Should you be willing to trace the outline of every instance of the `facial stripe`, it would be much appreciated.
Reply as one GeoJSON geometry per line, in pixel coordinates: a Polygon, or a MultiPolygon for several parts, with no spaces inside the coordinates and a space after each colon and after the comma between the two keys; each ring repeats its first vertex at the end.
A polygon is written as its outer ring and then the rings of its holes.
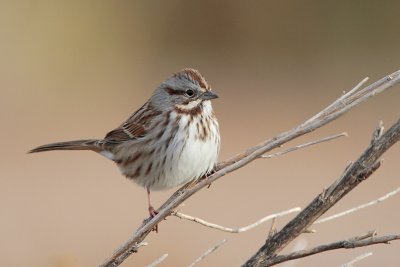
{"type": "Polygon", "coordinates": [[[198,106],[202,101],[201,99],[197,99],[192,101],[191,101],[185,104],[180,105],[176,105],[177,108],[180,109],[185,110],[189,110],[194,108],[198,106]]]}
{"type": "Polygon", "coordinates": [[[180,90],[173,89],[169,87],[166,87],[165,90],[169,95],[183,95],[184,93],[184,91],[180,90]]]}

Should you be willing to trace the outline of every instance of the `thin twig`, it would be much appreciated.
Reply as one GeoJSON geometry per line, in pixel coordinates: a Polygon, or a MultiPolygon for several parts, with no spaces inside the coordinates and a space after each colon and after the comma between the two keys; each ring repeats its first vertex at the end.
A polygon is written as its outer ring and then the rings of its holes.
{"type": "Polygon", "coordinates": [[[339,105],[344,105],[344,100],[347,98],[351,97],[354,93],[360,89],[362,85],[363,85],[367,82],[369,78],[367,77],[361,81],[354,87],[348,92],[343,92],[343,95],[341,96],[323,110],[311,118],[307,121],[305,122],[310,122],[322,116],[326,116],[330,111],[331,113],[333,109],[339,105]]]}
{"type": "Polygon", "coordinates": [[[374,254],[372,252],[368,252],[366,253],[365,253],[355,258],[347,263],[343,264],[342,267],[352,267],[354,263],[358,262],[374,254]]]}
{"type": "MultiPolygon", "coordinates": [[[[338,118],[356,106],[370,98],[382,92],[400,82],[400,71],[396,71],[374,83],[351,94],[341,98],[339,103],[332,105],[320,112],[318,116],[313,119],[306,120],[305,122],[290,130],[280,134],[257,145],[234,157],[227,161],[218,163],[214,173],[208,176],[198,179],[194,185],[185,185],[178,190],[157,210],[158,214],[141,225],[128,240],[124,243],[108,258],[103,262],[102,266],[113,267],[120,265],[131,253],[132,248],[138,243],[142,242],[152,230],[158,224],[168,216],[182,203],[200,190],[229,173],[234,171],[246,165],[270,151],[298,137],[313,131],[329,123],[338,118]]],[[[279,242],[279,246],[283,245],[279,242]]]]}
{"type": "Polygon", "coordinates": [[[304,250],[299,251],[284,255],[275,256],[266,261],[264,266],[270,266],[278,264],[284,262],[305,257],[319,253],[331,250],[342,249],[350,249],[378,244],[389,244],[389,241],[398,240],[400,239],[400,234],[396,234],[394,235],[390,235],[379,237],[370,237],[366,239],[357,240],[351,239],[339,241],[332,243],[318,246],[310,249],[304,250]]]}
{"type": "Polygon", "coordinates": [[[249,230],[252,229],[269,220],[286,215],[291,213],[298,212],[302,209],[298,207],[287,210],[273,214],[264,217],[253,223],[243,227],[237,228],[230,228],[208,222],[202,219],[188,215],[178,212],[176,211],[171,214],[179,218],[195,222],[207,227],[230,233],[241,233],[249,230]]]}
{"type": "Polygon", "coordinates": [[[316,221],[314,224],[324,223],[324,222],[338,218],[368,207],[378,204],[383,201],[395,195],[400,192],[400,187],[393,191],[392,191],[385,195],[377,199],[364,204],[358,206],[339,213],[333,215],[316,221]]]}
{"type": "Polygon", "coordinates": [[[342,137],[346,137],[349,135],[345,132],[338,134],[320,139],[293,147],[289,148],[279,152],[267,155],[263,155],[259,157],[262,158],[272,158],[274,157],[283,155],[287,153],[292,152],[296,150],[310,146],[335,139],[342,137]]]}
{"type": "Polygon", "coordinates": [[[221,246],[228,240],[224,239],[223,240],[214,246],[209,249],[205,252],[192,263],[187,267],[192,267],[201,261],[221,246]]]}
{"type": "Polygon", "coordinates": [[[153,267],[159,264],[165,260],[168,256],[168,254],[165,254],[163,255],[159,258],[154,261],[148,265],[146,266],[149,267],[153,267]]]}
{"type": "Polygon", "coordinates": [[[341,101],[347,97],[352,95],[360,89],[369,79],[369,77],[366,77],[358,83],[355,87],[348,92],[343,92],[343,95],[339,98],[338,99],[336,102],[340,102],[341,101]]]}

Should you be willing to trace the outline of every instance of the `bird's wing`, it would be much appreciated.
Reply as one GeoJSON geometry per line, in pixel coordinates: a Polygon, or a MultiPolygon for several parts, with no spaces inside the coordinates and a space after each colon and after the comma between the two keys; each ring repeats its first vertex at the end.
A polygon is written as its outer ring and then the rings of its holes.
{"type": "Polygon", "coordinates": [[[117,143],[125,141],[139,138],[145,136],[146,132],[147,132],[144,126],[133,122],[125,122],[119,127],[113,130],[108,133],[107,134],[104,139],[106,141],[113,142],[117,142],[117,143]]]}
{"type": "Polygon", "coordinates": [[[125,122],[115,129],[106,134],[104,141],[112,143],[118,143],[126,141],[140,138],[145,136],[148,130],[152,117],[150,116],[145,116],[148,112],[147,103],[138,110],[127,120],[125,122]]]}

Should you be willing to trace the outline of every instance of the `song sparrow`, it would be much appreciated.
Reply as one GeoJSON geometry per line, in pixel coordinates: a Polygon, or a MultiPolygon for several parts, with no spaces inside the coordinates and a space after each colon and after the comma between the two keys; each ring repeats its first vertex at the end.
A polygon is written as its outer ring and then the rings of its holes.
{"type": "Polygon", "coordinates": [[[150,201],[150,191],[171,188],[194,180],[212,171],[218,156],[220,145],[220,138],[218,122],[213,112],[210,100],[218,97],[211,89],[201,74],[196,70],[188,68],[174,74],[163,82],[154,92],[150,99],[138,110],[117,128],[106,134],[104,139],[93,139],[54,143],[40,146],[28,152],[30,153],[57,150],[92,150],[115,162],[125,176],[147,189],[148,198],[148,208],[151,217],[157,214],[150,201]]]}

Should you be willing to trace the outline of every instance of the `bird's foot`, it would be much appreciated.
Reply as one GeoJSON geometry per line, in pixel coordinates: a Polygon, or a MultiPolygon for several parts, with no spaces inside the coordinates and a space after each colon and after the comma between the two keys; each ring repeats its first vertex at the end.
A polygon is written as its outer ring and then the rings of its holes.
{"type": "MultiPolygon", "coordinates": [[[[150,219],[151,219],[157,215],[158,213],[154,208],[154,207],[150,205],[148,209],[150,217],[150,219]]],[[[154,231],[157,233],[158,233],[158,225],[155,225],[153,229],[151,230],[154,231]]]]}

